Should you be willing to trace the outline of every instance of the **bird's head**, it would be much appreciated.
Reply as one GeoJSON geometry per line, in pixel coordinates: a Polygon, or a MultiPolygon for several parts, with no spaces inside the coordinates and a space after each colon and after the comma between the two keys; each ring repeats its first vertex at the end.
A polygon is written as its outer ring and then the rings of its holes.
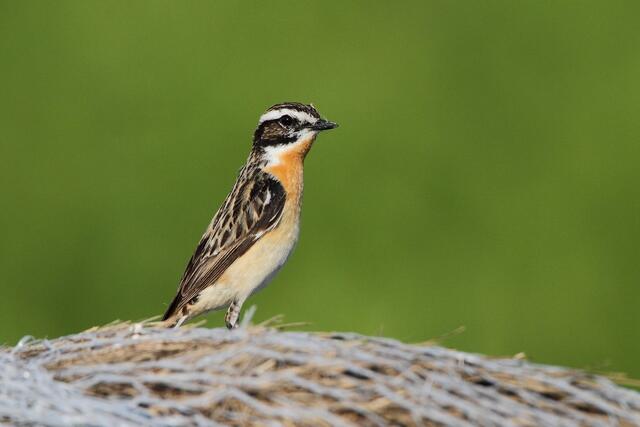
{"type": "Polygon", "coordinates": [[[270,147],[281,147],[281,148],[307,142],[312,143],[314,138],[320,131],[332,129],[338,126],[336,123],[322,119],[313,105],[291,102],[273,105],[259,119],[258,126],[255,131],[253,141],[254,148],[263,149],[270,147]]]}

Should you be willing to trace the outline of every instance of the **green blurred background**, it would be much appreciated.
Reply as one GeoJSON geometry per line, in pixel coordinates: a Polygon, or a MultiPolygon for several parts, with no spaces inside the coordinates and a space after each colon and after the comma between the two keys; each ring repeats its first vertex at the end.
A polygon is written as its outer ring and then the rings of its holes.
{"type": "MultiPolygon", "coordinates": [[[[12,345],[23,335],[54,337],[119,319],[141,319],[162,313],[173,296],[187,260],[246,157],[257,118],[271,104],[287,100],[313,102],[324,116],[341,124],[339,129],[321,136],[307,160],[302,233],[296,252],[271,286],[247,302],[258,306],[257,321],[284,314],[287,322],[310,321],[308,329],[354,331],[418,342],[445,335],[463,324],[467,330],[443,340],[445,345],[499,356],[523,352],[537,362],[622,371],[640,377],[640,287],[640,164],[640,2],[458,1],[410,2],[91,2],[0,2],[0,252],[0,341],[12,345]]],[[[214,314],[206,324],[221,327],[221,314],[214,314]]]]}

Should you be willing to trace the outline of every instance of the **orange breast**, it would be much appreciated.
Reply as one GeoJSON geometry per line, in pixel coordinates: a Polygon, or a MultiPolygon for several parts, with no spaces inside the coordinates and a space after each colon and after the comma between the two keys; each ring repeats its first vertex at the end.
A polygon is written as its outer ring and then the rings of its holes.
{"type": "Polygon", "coordinates": [[[287,194],[287,198],[293,201],[299,199],[302,191],[303,183],[303,163],[305,157],[312,145],[314,138],[310,137],[294,144],[288,149],[280,152],[277,164],[265,168],[265,170],[275,176],[282,184],[287,194]]]}

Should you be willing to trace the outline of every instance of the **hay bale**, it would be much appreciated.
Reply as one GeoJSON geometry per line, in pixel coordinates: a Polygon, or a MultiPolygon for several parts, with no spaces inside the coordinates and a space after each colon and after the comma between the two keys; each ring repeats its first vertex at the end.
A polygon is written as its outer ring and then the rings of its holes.
{"type": "Polygon", "coordinates": [[[89,425],[96,426],[197,425],[307,425],[366,426],[370,425],[485,426],[640,426],[640,394],[617,386],[607,379],[564,368],[536,365],[517,359],[496,359],[455,351],[432,345],[410,345],[389,339],[346,333],[285,332],[262,326],[246,326],[234,331],[188,327],[177,330],[159,328],[151,324],[128,324],[124,323],[96,329],[52,340],[24,340],[15,347],[0,350],[0,422],[18,425],[89,425]]]}

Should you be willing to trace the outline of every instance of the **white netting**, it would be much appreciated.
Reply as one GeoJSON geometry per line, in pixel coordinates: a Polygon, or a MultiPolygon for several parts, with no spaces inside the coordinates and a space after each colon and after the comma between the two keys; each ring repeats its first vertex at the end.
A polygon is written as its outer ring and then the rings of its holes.
{"type": "Polygon", "coordinates": [[[24,340],[15,347],[0,350],[0,422],[22,425],[89,425],[93,426],[198,425],[332,425],[571,426],[640,425],[640,394],[617,386],[607,379],[561,368],[537,365],[515,359],[492,359],[429,345],[407,345],[394,340],[347,333],[284,332],[266,327],[244,327],[233,331],[188,327],[177,330],[154,327],[150,324],[118,324],[52,340],[24,340]]]}

